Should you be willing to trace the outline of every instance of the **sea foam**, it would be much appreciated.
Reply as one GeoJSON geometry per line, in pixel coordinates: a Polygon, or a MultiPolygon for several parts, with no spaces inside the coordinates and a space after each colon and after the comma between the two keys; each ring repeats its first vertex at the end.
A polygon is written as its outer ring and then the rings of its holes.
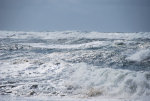
{"type": "Polygon", "coordinates": [[[84,98],[89,97],[104,97],[129,99],[130,98],[136,98],[136,99],[150,96],[150,36],[149,32],[142,33],[110,33],[88,32],[73,31],[39,32],[22,32],[0,31],[0,95],[39,96],[53,96],[80,97],[84,98]]]}

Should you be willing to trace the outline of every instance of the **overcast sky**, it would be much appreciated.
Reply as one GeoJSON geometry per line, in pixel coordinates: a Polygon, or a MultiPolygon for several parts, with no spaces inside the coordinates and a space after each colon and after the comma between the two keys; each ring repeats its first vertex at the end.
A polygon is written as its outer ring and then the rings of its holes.
{"type": "Polygon", "coordinates": [[[0,30],[26,31],[41,31],[72,30],[90,31],[111,32],[150,32],[150,0],[0,0],[0,30]]]}

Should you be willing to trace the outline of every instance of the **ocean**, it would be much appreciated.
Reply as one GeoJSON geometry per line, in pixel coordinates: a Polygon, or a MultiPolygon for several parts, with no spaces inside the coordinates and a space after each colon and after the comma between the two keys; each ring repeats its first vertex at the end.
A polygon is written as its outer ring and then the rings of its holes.
{"type": "MultiPolygon", "coordinates": [[[[1,100],[8,101],[7,96],[16,97],[36,97],[40,96],[51,97],[67,98],[84,100],[85,99],[91,100],[96,99],[95,101],[101,99],[101,101],[147,101],[150,97],[150,32],[124,33],[112,33],[92,32],[70,31],[39,32],[4,31],[0,31],[0,92],[1,100]],[[107,100],[102,100],[101,98],[105,99],[107,100]]],[[[19,101],[15,99],[11,101],[19,101]]],[[[34,99],[30,100],[34,101],[34,99]]]]}

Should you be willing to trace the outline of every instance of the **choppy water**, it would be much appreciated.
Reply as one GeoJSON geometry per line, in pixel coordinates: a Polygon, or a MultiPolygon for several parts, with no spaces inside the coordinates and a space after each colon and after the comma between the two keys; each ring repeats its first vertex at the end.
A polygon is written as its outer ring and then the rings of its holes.
{"type": "Polygon", "coordinates": [[[1,31],[0,34],[0,93],[1,95],[5,94],[25,96],[43,95],[56,96],[75,96],[79,97],[96,96],[112,96],[119,97],[146,96],[150,96],[150,33],[109,33],[87,32],[68,31],[64,32],[13,32],[1,31]]]}

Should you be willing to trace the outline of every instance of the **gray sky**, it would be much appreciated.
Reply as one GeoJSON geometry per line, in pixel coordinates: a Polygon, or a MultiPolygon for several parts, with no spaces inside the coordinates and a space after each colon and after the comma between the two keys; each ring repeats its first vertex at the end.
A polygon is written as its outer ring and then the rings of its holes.
{"type": "Polygon", "coordinates": [[[111,32],[150,32],[150,0],[0,0],[0,30],[5,30],[26,31],[41,31],[72,30],[90,31],[111,32]]]}

